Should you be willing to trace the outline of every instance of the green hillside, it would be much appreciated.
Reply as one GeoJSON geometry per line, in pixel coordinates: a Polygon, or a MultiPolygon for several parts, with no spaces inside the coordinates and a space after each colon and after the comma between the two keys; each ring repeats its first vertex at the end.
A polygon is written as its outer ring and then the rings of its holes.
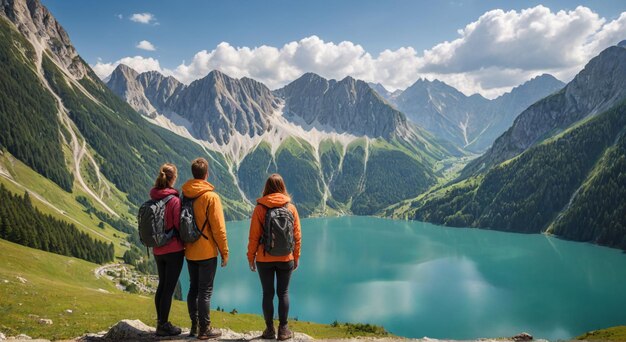
{"type": "Polygon", "coordinates": [[[189,166],[191,159],[202,156],[211,161],[211,180],[216,186],[217,191],[226,199],[225,214],[228,219],[242,219],[247,212],[244,207],[233,204],[243,201],[236,188],[233,177],[228,171],[225,160],[214,153],[210,155],[200,146],[159,127],[150,124],[114,94],[92,73],[79,82],[98,102],[93,101],[76,85],[69,81],[58,68],[48,57],[44,56],[43,67],[46,78],[53,89],[61,98],[69,111],[69,115],[80,131],[97,153],[96,157],[104,175],[114,183],[121,190],[127,193],[131,202],[137,205],[145,201],[157,170],[164,162],[171,162],[179,167],[179,178],[181,182],[192,177],[189,166]]]}
{"type": "MultiPolygon", "coordinates": [[[[433,192],[412,203],[407,215],[415,219],[453,226],[486,228],[510,231],[532,233],[547,231],[569,239],[599,243],[615,247],[626,248],[624,219],[626,212],[623,197],[626,186],[626,170],[625,166],[626,146],[624,135],[626,128],[626,101],[614,108],[576,125],[562,133],[535,146],[520,155],[493,168],[482,175],[476,176],[433,192]]],[[[406,213],[395,213],[400,216],[406,213]]]]}
{"type": "Polygon", "coordinates": [[[32,61],[36,59],[34,49],[5,19],[0,17],[0,77],[0,123],[0,148],[7,150],[21,160],[41,174],[52,180],[68,192],[72,189],[73,177],[65,163],[65,159],[62,149],[62,141],[57,114],[57,107],[53,96],[49,94],[36,75],[36,67],[32,61]]]}

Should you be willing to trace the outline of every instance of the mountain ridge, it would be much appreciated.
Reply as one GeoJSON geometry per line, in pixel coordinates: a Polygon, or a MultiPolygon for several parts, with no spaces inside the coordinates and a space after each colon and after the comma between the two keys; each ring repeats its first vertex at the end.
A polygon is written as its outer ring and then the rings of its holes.
{"type": "Polygon", "coordinates": [[[561,88],[565,84],[550,75],[544,74],[527,81],[495,99],[489,100],[478,94],[468,96],[442,81],[436,80],[419,79],[406,89],[397,95],[390,97],[390,101],[401,111],[405,113],[414,122],[423,127],[437,137],[448,140],[460,147],[472,152],[479,153],[488,148],[494,140],[512,124],[515,117],[523,110],[536,101],[561,88]]]}

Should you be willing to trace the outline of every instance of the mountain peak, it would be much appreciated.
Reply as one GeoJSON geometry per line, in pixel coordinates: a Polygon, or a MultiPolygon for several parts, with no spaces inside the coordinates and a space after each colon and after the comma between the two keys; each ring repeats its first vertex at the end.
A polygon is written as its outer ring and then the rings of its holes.
{"type": "Polygon", "coordinates": [[[124,75],[128,77],[135,78],[140,74],[135,70],[128,66],[124,64],[119,64],[113,71],[111,75],[108,77],[113,78],[115,74],[120,75],[124,75]]]}
{"type": "Polygon", "coordinates": [[[0,4],[0,16],[4,16],[15,25],[19,32],[35,46],[41,46],[49,51],[53,59],[74,78],[78,80],[88,74],[88,68],[78,54],[71,42],[68,34],[49,11],[39,0],[17,1],[11,1],[3,0],[0,4]]]}
{"type": "Polygon", "coordinates": [[[626,40],[623,40],[621,41],[616,45],[620,47],[626,48],[626,40]]]}

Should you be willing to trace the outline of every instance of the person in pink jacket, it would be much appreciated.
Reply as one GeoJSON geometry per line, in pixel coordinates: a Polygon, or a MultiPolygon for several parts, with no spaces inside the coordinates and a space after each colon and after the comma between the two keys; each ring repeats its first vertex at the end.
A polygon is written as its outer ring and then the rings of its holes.
{"type": "MultiPolygon", "coordinates": [[[[157,327],[156,334],[159,336],[175,336],[181,334],[181,329],[173,325],[169,322],[169,315],[172,302],[172,298],[182,269],[184,257],[184,246],[176,231],[168,242],[163,246],[153,248],[153,252],[157,265],[159,281],[155,297],[155,305],[157,313],[157,327]]],[[[179,230],[181,205],[177,189],[173,188],[177,178],[177,169],[175,165],[168,163],[162,165],[153,187],[150,192],[151,199],[156,200],[162,199],[170,195],[175,195],[167,203],[165,209],[165,226],[167,230],[172,229],[179,230]]]]}

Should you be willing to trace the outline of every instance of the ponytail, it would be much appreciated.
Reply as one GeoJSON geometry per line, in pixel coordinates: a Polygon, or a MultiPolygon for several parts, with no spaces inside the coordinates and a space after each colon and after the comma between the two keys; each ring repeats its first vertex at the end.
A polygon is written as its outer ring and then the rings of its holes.
{"type": "Polygon", "coordinates": [[[158,189],[162,189],[170,187],[173,185],[173,182],[177,176],[177,169],[175,165],[170,163],[164,163],[161,167],[158,175],[155,181],[154,187],[158,189]]]}

